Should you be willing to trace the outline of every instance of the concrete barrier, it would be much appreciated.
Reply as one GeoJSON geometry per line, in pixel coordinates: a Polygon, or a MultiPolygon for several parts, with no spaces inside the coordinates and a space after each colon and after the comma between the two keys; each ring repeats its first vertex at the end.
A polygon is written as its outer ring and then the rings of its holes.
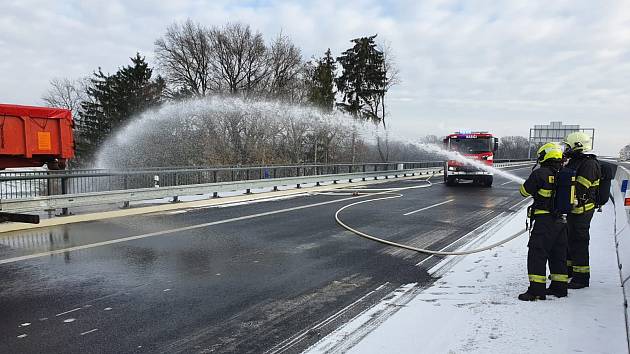
{"type": "Polygon", "coordinates": [[[623,289],[626,324],[627,333],[630,333],[630,312],[628,306],[630,294],[630,208],[626,207],[624,203],[626,197],[630,192],[627,190],[630,177],[630,172],[619,165],[615,178],[612,182],[611,186],[611,190],[615,211],[614,229],[617,252],[617,259],[619,267],[621,285],[623,289]]]}

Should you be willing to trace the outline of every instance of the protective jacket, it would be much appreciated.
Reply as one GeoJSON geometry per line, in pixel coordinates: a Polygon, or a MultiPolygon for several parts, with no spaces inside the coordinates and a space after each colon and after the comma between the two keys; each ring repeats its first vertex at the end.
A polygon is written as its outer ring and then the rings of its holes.
{"type": "Polygon", "coordinates": [[[542,162],[540,167],[532,172],[525,182],[520,187],[520,192],[523,197],[533,196],[534,201],[530,209],[530,215],[533,219],[533,224],[528,245],[527,269],[530,285],[526,293],[518,297],[522,300],[521,296],[528,294],[539,298],[544,299],[547,291],[546,286],[546,271],[548,263],[551,274],[551,283],[549,292],[557,296],[566,296],[568,279],[566,258],[567,252],[567,226],[553,212],[554,208],[553,201],[555,178],[562,166],[560,160],[550,161],[542,162]]]}
{"type": "Polygon", "coordinates": [[[555,180],[555,176],[561,168],[561,162],[543,162],[539,168],[533,171],[525,182],[520,187],[519,191],[523,197],[533,196],[534,201],[531,208],[531,216],[550,214],[553,209],[553,202],[552,198],[555,180]]]}
{"type": "Polygon", "coordinates": [[[590,154],[584,154],[580,152],[576,152],[570,159],[566,166],[568,168],[574,169],[576,172],[576,194],[578,205],[571,210],[572,214],[582,214],[595,208],[601,176],[601,171],[600,166],[595,156],[590,154]]]}

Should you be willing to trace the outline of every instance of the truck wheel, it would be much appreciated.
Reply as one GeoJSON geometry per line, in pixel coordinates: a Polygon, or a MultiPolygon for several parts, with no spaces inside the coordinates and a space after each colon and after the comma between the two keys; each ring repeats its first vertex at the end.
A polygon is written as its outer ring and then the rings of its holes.
{"type": "Polygon", "coordinates": [[[492,186],[493,182],[493,176],[488,176],[484,178],[483,182],[484,187],[488,187],[488,188],[492,186]]]}
{"type": "Polygon", "coordinates": [[[55,159],[47,162],[47,166],[49,170],[64,170],[66,167],[66,160],[59,160],[55,159]]]}
{"type": "Polygon", "coordinates": [[[455,177],[448,176],[450,177],[445,177],[445,182],[446,186],[455,186],[457,183],[457,181],[455,177]]]}

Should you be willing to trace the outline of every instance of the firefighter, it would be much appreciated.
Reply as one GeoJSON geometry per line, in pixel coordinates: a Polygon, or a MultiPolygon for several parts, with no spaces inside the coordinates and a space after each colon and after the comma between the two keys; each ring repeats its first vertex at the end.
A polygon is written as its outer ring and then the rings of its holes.
{"type": "Polygon", "coordinates": [[[582,132],[575,132],[568,135],[564,140],[565,148],[565,156],[569,159],[566,167],[576,171],[576,190],[577,204],[568,216],[568,257],[569,273],[573,275],[568,286],[571,289],[579,289],[589,286],[590,276],[589,255],[590,225],[597,203],[598,189],[601,177],[601,170],[595,155],[584,153],[592,150],[592,144],[590,136],[582,132]]]}
{"type": "Polygon", "coordinates": [[[553,209],[553,197],[555,185],[555,178],[562,166],[563,153],[561,147],[555,143],[547,143],[538,150],[538,160],[540,167],[532,172],[525,182],[520,187],[520,192],[523,197],[533,196],[534,201],[528,210],[532,225],[528,248],[527,266],[530,285],[527,291],[518,296],[518,300],[529,301],[542,300],[546,299],[546,295],[553,295],[559,297],[567,297],[567,284],[568,280],[566,260],[567,244],[567,229],[566,222],[553,209]],[[546,277],[547,261],[551,272],[551,281],[550,288],[546,288],[546,277]]]}

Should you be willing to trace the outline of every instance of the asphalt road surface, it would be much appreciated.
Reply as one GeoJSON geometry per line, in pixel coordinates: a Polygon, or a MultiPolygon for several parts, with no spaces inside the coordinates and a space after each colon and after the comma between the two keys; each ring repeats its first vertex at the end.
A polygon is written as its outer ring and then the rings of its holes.
{"type": "MultiPolygon", "coordinates": [[[[421,286],[435,281],[426,272],[440,258],[384,246],[356,236],[339,227],[332,218],[336,210],[349,203],[370,197],[345,194],[327,194],[233,206],[193,209],[75,224],[0,235],[0,353],[116,353],[299,352],[355,315],[381,300],[402,284],[417,283],[421,286]]],[[[437,177],[433,184],[420,180],[396,180],[372,187],[416,187],[401,190],[402,198],[357,205],[343,212],[343,221],[358,229],[393,241],[430,249],[455,248],[465,235],[522,201],[516,183],[497,176],[491,189],[466,184],[446,188],[437,177]]],[[[513,168],[515,174],[526,176],[530,168],[513,168]]]]}

